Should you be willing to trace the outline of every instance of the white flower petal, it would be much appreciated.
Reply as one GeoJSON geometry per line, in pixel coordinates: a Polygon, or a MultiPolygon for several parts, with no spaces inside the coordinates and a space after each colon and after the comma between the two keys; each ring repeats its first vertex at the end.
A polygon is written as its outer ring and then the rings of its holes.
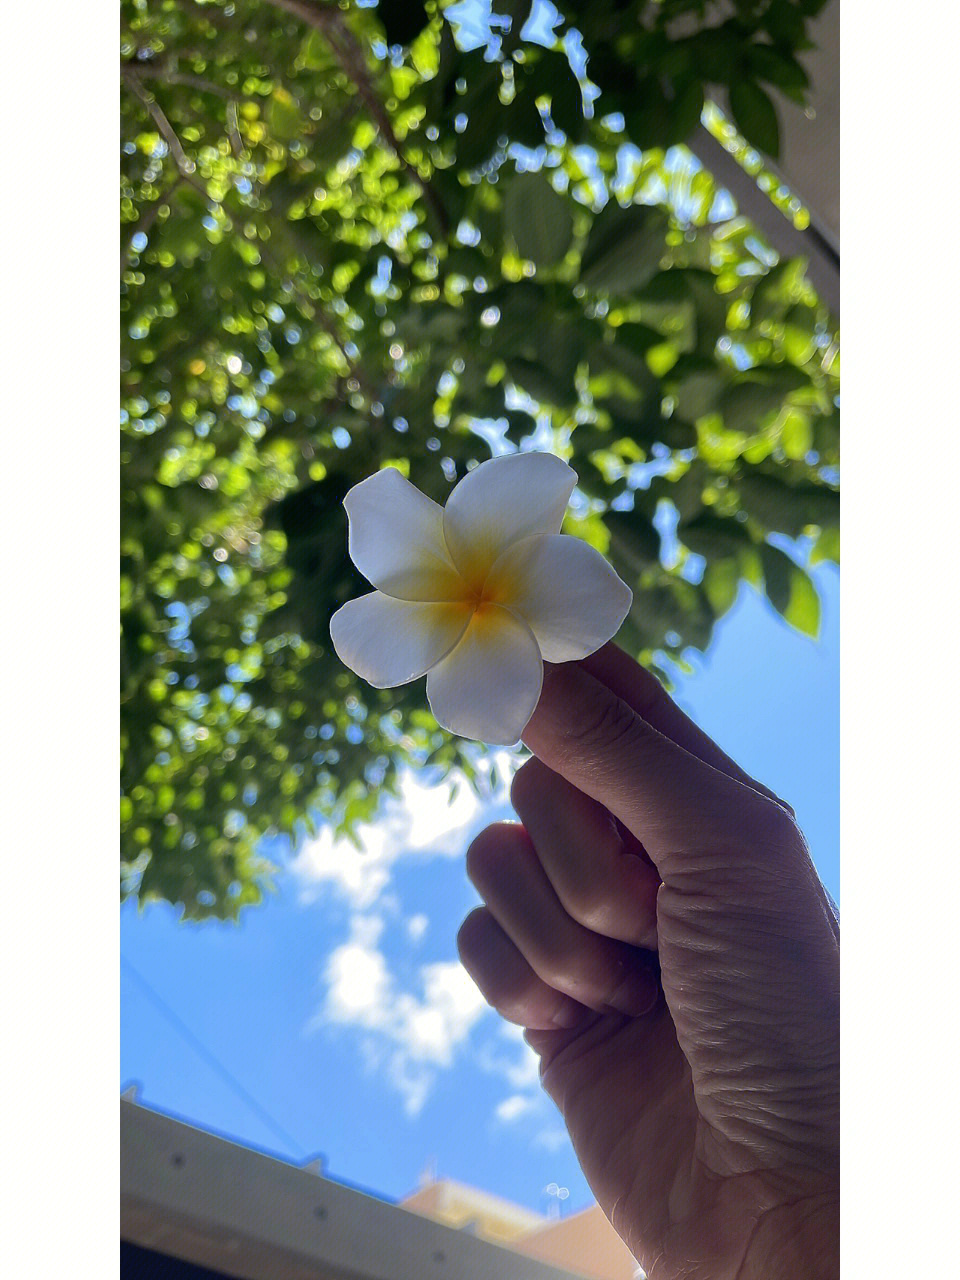
{"type": "Polygon", "coordinates": [[[384,468],[351,488],[343,500],[349,519],[348,552],[355,565],[371,583],[385,594],[402,599],[422,601],[448,601],[462,598],[464,589],[448,553],[443,534],[443,514],[440,506],[421,492],[394,468],[384,468]]]}
{"type": "Polygon", "coordinates": [[[489,605],[477,609],[457,646],[427,675],[427,697],[432,711],[439,724],[457,735],[497,745],[513,745],[518,741],[537,704],[542,686],[543,666],[537,643],[526,623],[506,609],[489,605]]]}
{"type": "Polygon", "coordinates": [[[335,651],[342,662],[375,688],[393,687],[416,679],[444,657],[456,644],[470,620],[472,606],[461,603],[433,603],[399,600],[375,591],[345,604],[332,616],[330,630],[335,651]]]}
{"type": "Polygon", "coordinates": [[[587,543],[570,535],[557,534],[527,538],[512,545],[501,555],[488,576],[484,590],[489,598],[519,614],[532,630],[545,661],[556,663],[582,659],[598,649],[615,635],[631,607],[632,592],[601,554],[587,543]]]}
{"type": "Polygon", "coordinates": [[[502,456],[487,460],[465,475],[453,489],[443,510],[443,532],[451,557],[465,579],[476,588],[482,586],[484,576],[500,554],[510,543],[533,534],[557,534],[578,476],[567,464],[552,454],[534,452],[502,456]]]}

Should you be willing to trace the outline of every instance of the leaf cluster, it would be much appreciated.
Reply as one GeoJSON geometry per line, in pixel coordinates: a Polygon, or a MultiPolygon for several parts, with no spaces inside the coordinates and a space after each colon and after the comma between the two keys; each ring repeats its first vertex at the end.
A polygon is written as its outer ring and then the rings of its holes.
{"type": "Polygon", "coordinates": [[[566,528],[605,552],[637,597],[619,641],[665,676],[690,646],[703,649],[745,580],[762,586],[788,622],[814,635],[820,606],[806,569],[783,548],[805,535],[812,559],[838,560],[838,333],[798,260],[781,260],[680,143],[698,120],[707,84],[741,85],[737,124],[773,155],[751,86],[805,89],[793,68],[815,3],[736,3],[733,18],[702,2],[568,4],[549,31],[530,21],[530,4],[498,2],[485,31],[470,27],[464,7],[384,3],[375,8],[281,0],[123,0],[121,46],[122,892],[180,903],[188,916],[234,916],[270,883],[264,836],[298,839],[322,819],[347,836],[372,815],[406,763],[477,777],[477,752],[437,730],[418,685],[374,692],[339,664],[329,644],[330,614],[366,587],[347,558],[343,493],[377,467],[395,466],[440,503],[468,469],[502,448],[550,447],[569,459],[581,478],[566,528]]]}

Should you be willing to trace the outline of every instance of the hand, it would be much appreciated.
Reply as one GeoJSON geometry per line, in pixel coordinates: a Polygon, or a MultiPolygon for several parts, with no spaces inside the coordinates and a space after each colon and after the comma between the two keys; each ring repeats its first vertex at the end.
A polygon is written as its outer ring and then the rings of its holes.
{"type": "Polygon", "coordinates": [[[674,705],[656,680],[612,644],[583,662],[547,668],[540,703],[523,736],[534,756],[516,772],[511,798],[522,824],[498,823],[477,836],[467,855],[467,870],[485,903],[466,919],[458,936],[462,961],[493,1008],[526,1028],[525,1038],[541,1058],[541,1082],[564,1115],[579,1161],[600,1205],[652,1280],[818,1280],[839,1275],[839,947],[837,922],[789,808],[743,772],[674,705]]]}

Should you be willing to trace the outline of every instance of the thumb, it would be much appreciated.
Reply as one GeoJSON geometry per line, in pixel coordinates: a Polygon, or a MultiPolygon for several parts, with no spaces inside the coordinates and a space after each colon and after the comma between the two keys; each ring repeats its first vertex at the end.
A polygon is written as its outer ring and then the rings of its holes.
{"type": "Polygon", "coordinates": [[[770,875],[770,850],[801,838],[790,817],[775,801],[707,763],[656,730],[618,696],[576,664],[546,665],[541,699],[524,732],[523,741],[544,764],[603,805],[643,843],[665,884],[683,882],[688,891],[696,888],[690,876],[708,875],[712,884],[748,879],[761,859],[770,875]]]}

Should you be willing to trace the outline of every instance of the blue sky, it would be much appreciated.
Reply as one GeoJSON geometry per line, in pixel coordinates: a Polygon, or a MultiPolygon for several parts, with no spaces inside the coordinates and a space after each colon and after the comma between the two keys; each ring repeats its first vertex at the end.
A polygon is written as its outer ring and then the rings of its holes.
{"type": "MultiPolygon", "coordinates": [[[[570,1188],[567,1212],[591,1200],[554,1108],[537,1087],[535,1061],[515,1030],[487,1011],[455,960],[458,923],[478,900],[464,873],[463,851],[477,829],[509,813],[502,791],[481,805],[465,788],[451,807],[443,791],[412,775],[405,782],[406,804],[394,805],[366,835],[363,855],[321,836],[295,853],[277,848],[285,863],[277,894],[245,914],[240,925],[180,923],[170,907],[156,903],[141,914],[129,903],[121,912],[121,1084],[137,1083],[144,1103],[296,1162],[322,1153],[328,1174],[393,1199],[412,1192],[427,1168],[546,1212],[551,1181],[570,1188]]],[[[792,632],[748,586],[676,694],[682,705],[739,763],[793,804],[827,888],[838,899],[838,571],[823,565],[813,572],[823,599],[824,624],[818,643],[792,632]]]]}

